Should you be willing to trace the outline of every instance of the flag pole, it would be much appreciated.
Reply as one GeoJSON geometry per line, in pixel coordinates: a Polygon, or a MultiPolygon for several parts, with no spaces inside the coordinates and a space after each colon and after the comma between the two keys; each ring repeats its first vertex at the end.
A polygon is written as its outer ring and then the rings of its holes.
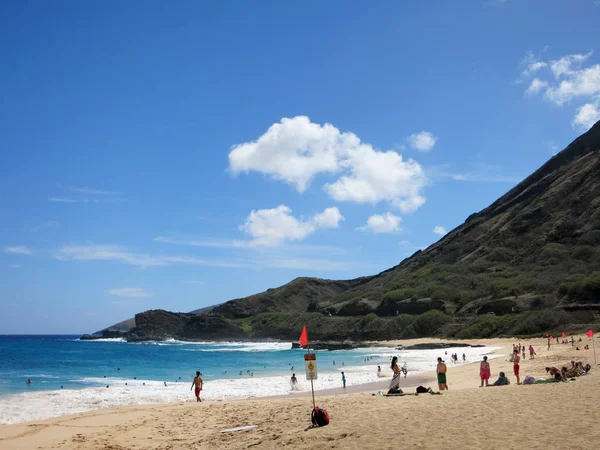
{"type": "MultiPolygon", "coordinates": [[[[311,386],[313,405],[313,409],[317,408],[316,407],[315,397],[314,392],[314,385],[312,375],[311,377],[311,386]]],[[[307,339],[308,344],[307,345],[307,354],[310,354],[310,345],[308,340],[307,339]]]]}

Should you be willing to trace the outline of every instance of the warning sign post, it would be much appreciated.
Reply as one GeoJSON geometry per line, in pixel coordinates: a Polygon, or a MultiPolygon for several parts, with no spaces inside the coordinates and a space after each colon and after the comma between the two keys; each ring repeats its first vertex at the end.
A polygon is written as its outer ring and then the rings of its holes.
{"type": "Polygon", "coordinates": [[[316,358],[316,354],[309,353],[304,355],[305,364],[306,372],[306,379],[310,381],[317,380],[318,378],[316,358]]]}

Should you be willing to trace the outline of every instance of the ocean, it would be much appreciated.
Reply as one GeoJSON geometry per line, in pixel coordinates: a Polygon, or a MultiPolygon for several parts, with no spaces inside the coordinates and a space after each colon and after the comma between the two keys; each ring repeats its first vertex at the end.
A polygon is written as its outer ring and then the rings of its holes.
{"type": "MultiPolygon", "coordinates": [[[[310,383],[306,381],[303,357],[305,350],[291,349],[290,342],[185,342],[173,340],[161,342],[128,343],[121,339],[110,339],[91,341],[80,341],[77,336],[0,336],[0,424],[9,424],[42,419],[107,407],[156,403],[181,402],[194,399],[190,389],[192,379],[196,371],[201,371],[205,384],[202,397],[211,400],[219,400],[296,394],[290,388],[290,376],[296,372],[301,391],[310,390],[310,383]]],[[[410,373],[434,370],[437,357],[453,353],[466,354],[469,362],[475,361],[495,350],[491,348],[451,348],[443,350],[397,350],[392,347],[372,347],[351,350],[317,351],[318,380],[314,382],[316,390],[341,387],[341,371],[345,372],[348,386],[379,381],[377,366],[381,365],[384,377],[391,377],[390,360],[393,355],[398,356],[401,365],[405,364],[410,373]]]]}

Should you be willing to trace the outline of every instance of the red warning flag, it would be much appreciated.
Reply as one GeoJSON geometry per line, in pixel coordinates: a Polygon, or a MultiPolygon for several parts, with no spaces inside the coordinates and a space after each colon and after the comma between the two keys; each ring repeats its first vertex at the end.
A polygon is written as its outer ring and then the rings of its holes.
{"type": "Polygon", "coordinates": [[[302,347],[307,346],[309,342],[308,340],[308,336],[307,329],[306,325],[304,325],[299,339],[299,343],[300,347],[302,347]]]}
{"type": "Polygon", "coordinates": [[[593,330],[589,330],[587,333],[587,337],[590,338],[594,337],[593,336],[593,330]]]}

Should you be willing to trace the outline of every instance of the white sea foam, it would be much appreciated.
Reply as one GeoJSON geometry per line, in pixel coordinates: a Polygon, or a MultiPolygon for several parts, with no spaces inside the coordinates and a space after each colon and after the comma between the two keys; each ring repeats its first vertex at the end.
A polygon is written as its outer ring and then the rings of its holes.
{"type": "MultiPolygon", "coordinates": [[[[69,381],[84,383],[96,386],[101,383],[110,387],[91,387],[83,389],[64,389],[52,391],[38,391],[0,397],[0,424],[11,424],[55,417],[66,414],[73,414],[96,409],[132,405],[191,401],[195,400],[190,389],[191,381],[170,383],[165,387],[163,381],[149,380],[134,380],[117,377],[87,377],[69,381]]],[[[341,366],[341,362],[336,366],[318,365],[319,379],[314,383],[318,390],[341,387],[341,371],[345,372],[348,386],[375,382],[383,380],[377,374],[377,365],[381,365],[384,377],[392,377],[388,361],[392,355],[398,356],[400,365],[406,362],[410,377],[412,373],[434,370],[437,356],[445,357],[444,353],[458,353],[460,360],[464,352],[467,356],[467,362],[479,361],[483,355],[489,355],[495,348],[461,348],[440,350],[396,350],[392,348],[374,348],[366,353],[364,349],[355,351],[366,358],[374,357],[360,366],[341,366]]],[[[290,373],[281,376],[253,377],[245,375],[229,379],[207,380],[202,395],[204,399],[215,400],[249,398],[293,394],[290,387],[290,373]]],[[[310,391],[310,383],[304,379],[302,366],[298,365],[297,376],[300,391],[310,391]]],[[[263,345],[272,345],[276,343],[231,343],[226,346],[239,345],[246,349],[259,348],[263,345]]],[[[490,358],[504,356],[490,354],[490,358]]]]}

